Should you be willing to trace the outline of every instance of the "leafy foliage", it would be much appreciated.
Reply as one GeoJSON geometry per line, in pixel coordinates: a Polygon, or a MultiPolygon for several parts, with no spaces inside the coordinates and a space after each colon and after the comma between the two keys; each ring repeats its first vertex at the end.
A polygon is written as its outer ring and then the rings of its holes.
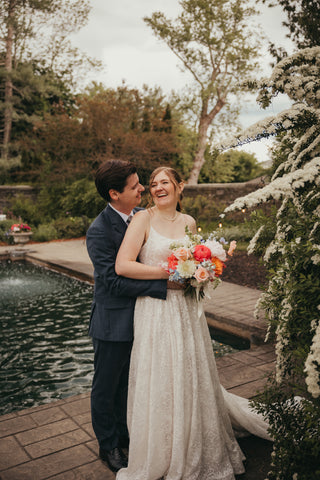
{"type": "MultiPolygon", "coordinates": [[[[320,31],[320,0],[279,0],[276,2],[273,0],[262,0],[262,2],[268,4],[269,7],[273,7],[277,5],[281,6],[287,15],[287,21],[283,22],[283,24],[289,31],[287,36],[293,40],[299,49],[317,46],[319,45],[320,31]]],[[[285,52],[282,49],[278,50],[273,43],[270,49],[279,60],[283,57],[285,52]]]]}
{"type": "Polygon", "coordinates": [[[200,177],[201,183],[221,183],[244,182],[256,178],[260,175],[266,174],[266,170],[257,162],[256,155],[231,149],[226,152],[217,154],[217,152],[213,152],[211,161],[208,160],[201,170],[200,177]]]}
{"type": "Polygon", "coordinates": [[[268,475],[268,480],[286,480],[290,479],[309,480],[315,480],[319,478],[320,474],[319,457],[320,459],[320,445],[318,441],[320,430],[320,407],[307,400],[296,399],[292,396],[288,396],[280,389],[276,385],[253,403],[259,413],[266,415],[265,405],[268,405],[268,412],[267,417],[271,425],[270,434],[275,440],[271,463],[271,471],[268,475]]]}
{"type": "Polygon", "coordinates": [[[280,207],[276,213],[272,235],[266,235],[267,222],[260,227],[251,241],[248,249],[250,253],[264,252],[264,260],[269,272],[269,282],[267,290],[262,294],[258,307],[263,308],[269,322],[269,334],[275,339],[277,359],[274,393],[274,384],[267,390],[259,407],[269,421],[275,439],[273,462],[269,480],[286,480],[290,478],[316,479],[319,475],[319,448],[320,424],[319,420],[320,402],[320,319],[319,311],[320,285],[320,159],[319,155],[320,135],[320,101],[318,93],[320,88],[320,46],[303,50],[282,60],[276,67],[270,79],[264,82],[260,94],[260,100],[265,107],[277,93],[286,93],[295,103],[292,108],[255,125],[245,132],[242,137],[256,138],[262,133],[266,136],[279,133],[279,144],[276,156],[277,166],[269,184],[259,190],[237,200],[225,211],[233,211],[242,207],[251,208],[273,199],[280,202],[280,207]],[[298,403],[291,400],[298,393],[306,399],[298,403]]]}
{"type": "Polygon", "coordinates": [[[80,217],[60,218],[52,222],[52,224],[57,233],[58,238],[67,238],[65,239],[77,238],[86,235],[86,233],[90,223],[88,218],[84,216],[80,217]]]}
{"type": "Polygon", "coordinates": [[[68,37],[71,33],[76,31],[87,23],[90,8],[87,0],[57,0],[53,1],[19,0],[7,0],[0,6],[0,57],[2,61],[0,68],[0,81],[3,85],[0,95],[0,124],[3,134],[0,138],[1,142],[2,158],[0,162],[0,168],[5,171],[16,167],[20,163],[21,155],[19,142],[21,133],[28,133],[36,121],[52,108],[61,103],[67,108],[73,100],[71,92],[76,86],[76,74],[85,66],[98,67],[98,63],[81,54],[77,49],[73,48],[68,37]]]}
{"type": "Polygon", "coordinates": [[[63,109],[55,114],[47,113],[43,120],[37,123],[32,134],[24,138],[24,168],[38,180],[40,175],[48,177],[49,172],[52,181],[65,181],[79,179],[84,177],[92,178],[93,173],[102,161],[116,157],[132,161],[137,165],[142,182],[147,183],[151,171],[159,165],[175,166],[180,163],[185,139],[188,133],[181,123],[178,112],[173,111],[165,99],[160,89],[130,89],[124,85],[115,89],[107,89],[95,84],[84,95],[79,96],[72,117],[63,109]]]}

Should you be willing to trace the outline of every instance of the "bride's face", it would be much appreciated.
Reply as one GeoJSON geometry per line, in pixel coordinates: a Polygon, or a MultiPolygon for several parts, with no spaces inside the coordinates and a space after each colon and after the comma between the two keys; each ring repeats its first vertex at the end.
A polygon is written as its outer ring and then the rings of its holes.
{"type": "Polygon", "coordinates": [[[156,206],[160,207],[176,206],[180,194],[183,188],[183,184],[175,185],[167,174],[163,171],[156,175],[153,180],[150,187],[150,193],[156,206]]]}

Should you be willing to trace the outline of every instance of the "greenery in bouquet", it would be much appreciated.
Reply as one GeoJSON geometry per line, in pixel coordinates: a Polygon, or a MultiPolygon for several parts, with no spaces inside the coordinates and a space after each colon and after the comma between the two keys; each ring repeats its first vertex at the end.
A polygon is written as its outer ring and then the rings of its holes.
{"type": "Polygon", "coordinates": [[[231,241],[227,252],[226,249],[227,242],[221,237],[218,241],[216,232],[210,233],[206,239],[199,234],[192,234],[186,226],[186,234],[184,238],[171,243],[170,246],[171,254],[163,265],[170,275],[168,280],[177,282],[185,285],[184,295],[196,295],[198,300],[209,294],[209,289],[213,289],[217,287],[221,281],[220,277],[226,265],[227,255],[232,256],[233,252],[236,247],[236,241],[231,241]]]}

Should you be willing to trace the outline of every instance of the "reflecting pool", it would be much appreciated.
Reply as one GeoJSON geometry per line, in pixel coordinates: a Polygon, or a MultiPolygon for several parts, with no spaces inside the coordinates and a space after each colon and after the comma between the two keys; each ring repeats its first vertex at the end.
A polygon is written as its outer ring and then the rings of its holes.
{"type": "MultiPolygon", "coordinates": [[[[93,290],[92,285],[29,263],[7,261],[0,264],[0,327],[1,331],[0,354],[0,415],[16,410],[20,410],[90,390],[93,371],[93,352],[91,340],[88,336],[88,326],[93,290]]],[[[248,347],[247,342],[211,331],[213,347],[216,357],[248,347]]]]}
{"type": "Polygon", "coordinates": [[[90,388],[92,376],[93,353],[91,341],[87,334],[93,286],[77,280],[28,263],[2,262],[0,277],[0,305],[1,333],[0,356],[0,387],[1,393],[0,414],[33,406],[86,391],[90,388]]]}

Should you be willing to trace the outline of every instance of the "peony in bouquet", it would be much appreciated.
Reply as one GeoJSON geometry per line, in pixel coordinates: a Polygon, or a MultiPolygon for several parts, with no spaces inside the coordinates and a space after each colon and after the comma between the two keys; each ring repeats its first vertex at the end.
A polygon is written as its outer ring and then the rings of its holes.
{"type": "Polygon", "coordinates": [[[170,273],[169,280],[178,282],[186,285],[185,291],[185,295],[192,294],[196,294],[198,300],[208,293],[209,288],[215,289],[221,281],[220,277],[226,265],[227,255],[232,256],[233,252],[236,247],[236,241],[231,241],[227,252],[224,246],[228,243],[222,238],[217,240],[214,232],[209,235],[207,239],[198,234],[192,234],[186,226],[186,236],[181,240],[171,243],[169,248],[172,252],[163,266],[170,273]]]}

